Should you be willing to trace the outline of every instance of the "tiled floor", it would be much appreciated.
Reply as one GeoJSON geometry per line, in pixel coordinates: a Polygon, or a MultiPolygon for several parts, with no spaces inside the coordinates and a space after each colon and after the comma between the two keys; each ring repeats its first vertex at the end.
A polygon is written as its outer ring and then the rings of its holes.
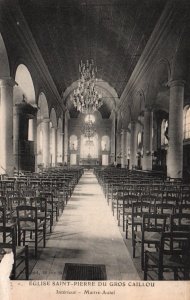
{"type": "Polygon", "coordinates": [[[62,215],[54,228],[53,232],[47,242],[47,247],[41,251],[40,257],[33,269],[30,279],[62,279],[62,275],[65,263],[105,264],[107,273],[107,280],[140,280],[131,258],[117,225],[100,187],[94,175],[91,171],[86,171],[80,180],[62,215]]]}

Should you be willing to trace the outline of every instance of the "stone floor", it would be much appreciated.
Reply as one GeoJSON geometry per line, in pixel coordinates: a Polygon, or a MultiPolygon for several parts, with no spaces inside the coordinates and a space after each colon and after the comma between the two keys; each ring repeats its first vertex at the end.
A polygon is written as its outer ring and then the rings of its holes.
{"type": "Polygon", "coordinates": [[[42,249],[38,260],[31,262],[33,268],[30,275],[30,279],[37,280],[42,279],[61,280],[65,263],[102,264],[106,265],[107,277],[108,280],[139,280],[140,278],[134,265],[128,250],[115,220],[94,174],[90,170],[85,172],[76,188],[65,209],[55,226],[53,232],[49,237],[46,248],[42,249]]]}

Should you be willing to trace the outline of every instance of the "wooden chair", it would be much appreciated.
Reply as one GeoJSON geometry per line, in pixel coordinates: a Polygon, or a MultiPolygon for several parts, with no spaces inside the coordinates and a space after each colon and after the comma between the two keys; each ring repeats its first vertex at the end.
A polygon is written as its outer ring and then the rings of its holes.
{"type": "Polygon", "coordinates": [[[51,213],[51,233],[52,231],[54,213],[56,217],[56,222],[58,219],[58,213],[59,207],[58,203],[59,204],[57,199],[54,199],[54,196],[52,192],[44,191],[42,192],[40,192],[40,196],[47,199],[47,212],[51,213]]]}
{"type": "Polygon", "coordinates": [[[168,203],[156,203],[155,206],[155,213],[158,214],[165,214],[167,216],[166,223],[166,229],[169,229],[170,223],[170,216],[175,213],[176,206],[174,204],[168,203]]]}
{"type": "Polygon", "coordinates": [[[180,204],[178,207],[178,212],[181,213],[190,213],[190,203],[183,203],[185,204],[180,204]]]}
{"type": "Polygon", "coordinates": [[[38,214],[37,207],[35,207],[27,205],[23,205],[21,206],[17,206],[16,209],[17,213],[18,233],[18,245],[22,245],[21,244],[22,241],[24,246],[26,242],[34,242],[35,246],[35,257],[37,257],[38,251],[38,245],[43,239],[43,247],[47,246],[46,245],[46,225],[44,221],[41,222],[38,217],[38,214]],[[29,239],[30,237],[30,239],[26,240],[26,233],[29,232],[30,234],[29,239]],[[31,239],[31,235],[33,232],[34,234],[34,239],[35,240],[31,239]]]}
{"type": "MultiPolygon", "coordinates": [[[[161,280],[165,279],[163,275],[165,271],[169,271],[174,273],[174,280],[182,279],[186,280],[190,278],[189,274],[190,270],[190,263],[189,259],[190,251],[190,232],[185,232],[183,231],[179,232],[171,231],[169,232],[163,232],[161,236],[160,243],[158,247],[158,251],[156,252],[145,251],[145,261],[144,276],[144,280],[147,280],[148,274],[151,271],[157,271],[157,279],[161,280]]],[[[149,275],[151,279],[151,275],[149,274],[149,275]]]]}
{"type": "Polygon", "coordinates": [[[54,191],[59,203],[59,208],[60,206],[62,213],[63,211],[65,206],[68,200],[68,193],[66,191],[64,181],[58,180],[56,180],[53,186],[54,191]]]}
{"type": "Polygon", "coordinates": [[[15,196],[17,197],[13,197],[9,198],[8,207],[9,205],[9,210],[11,214],[11,219],[14,223],[17,217],[16,207],[22,205],[27,205],[27,201],[26,197],[21,197],[21,196],[19,197],[15,196]]]}
{"type": "Polygon", "coordinates": [[[36,190],[34,189],[28,188],[23,190],[22,189],[22,193],[23,197],[30,198],[32,198],[36,196],[36,190]]]}
{"type": "Polygon", "coordinates": [[[139,202],[137,203],[133,203],[132,208],[132,240],[133,254],[133,258],[135,257],[136,247],[136,243],[138,242],[136,238],[137,236],[137,232],[140,231],[141,233],[142,229],[142,225],[143,217],[144,213],[149,213],[154,212],[154,206],[150,205],[152,204],[148,202],[139,202]]]}
{"type": "Polygon", "coordinates": [[[38,219],[41,221],[39,222],[44,222],[45,224],[46,229],[51,227],[51,215],[48,211],[47,213],[47,199],[42,197],[32,197],[34,198],[30,198],[30,205],[36,207],[37,207],[38,211],[38,219]]]}
{"type": "MultiPolygon", "coordinates": [[[[16,222],[13,222],[11,212],[10,214],[10,210],[9,212],[6,205],[6,198],[4,197],[5,198],[3,202],[1,198],[2,204],[0,207],[0,225],[6,227],[4,226],[10,227],[15,226],[15,234],[16,232],[17,234],[16,226],[16,222]]],[[[5,243],[8,236],[7,236],[5,232],[3,234],[3,242],[5,243]]],[[[17,235],[16,233],[16,237],[17,237],[17,235]]],[[[16,238],[16,242],[17,242],[17,240],[16,238]]]]}
{"type": "Polygon", "coordinates": [[[174,231],[185,231],[190,232],[190,213],[175,213],[171,215],[171,229],[169,230],[174,231]]]}
{"type": "Polygon", "coordinates": [[[119,223],[120,221],[121,215],[122,217],[123,231],[127,230],[126,231],[126,240],[128,237],[129,226],[133,225],[132,224],[132,204],[135,203],[139,202],[140,198],[136,195],[131,195],[129,190],[128,195],[124,195],[122,199],[123,203],[122,204],[122,211],[120,208],[119,215],[119,223]]]}
{"type": "Polygon", "coordinates": [[[145,246],[148,245],[149,249],[152,245],[155,248],[159,245],[160,241],[161,233],[165,232],[166,228],[166,221],[167,217],[166,215],[150,213],[145,213],[143,216],[142,228],[142,232],[138,232],[137,235],[138,238],[141,243],[141,263],[142,271],[144,268],[144,258],[145,246]]]}
{"type": "Polygon", "coordinates": [[[29,278],[29,267],[28,250],[28,246],[21,247],[17,246],[16,245],[16,234],[14,228],[15,227],[12,227],[0,226],[0,250],[1,248],[0,255],[0,262],[2,259],[4,254],[5,254],[12,250],[14,258],[13,268],[12,270],[11,279],[19,279],[20,275],[24,272],[25,272],[25,277],[27,281],[29,278]],[[9,237],[9,241],[4,242],[3,240],[2,242],[2,237],[6,235],[10,236],[9,237]],[[23,265],[24,262],[24,267],[23,265]]]}

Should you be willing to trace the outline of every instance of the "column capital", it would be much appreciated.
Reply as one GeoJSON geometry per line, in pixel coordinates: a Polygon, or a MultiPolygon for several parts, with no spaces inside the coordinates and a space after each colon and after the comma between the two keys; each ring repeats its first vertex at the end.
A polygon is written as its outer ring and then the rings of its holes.
{"type": "Polygon", "coordinates": [[[178,80],[173,80],[169,81],[169,86],[170,88],[176,86],[180,86],[184,87],[184,86],[186,82],[185,80],[180,79],[178,80]]]}
{"type": "Polygon", "coordinates": [[[10,77],[2,77],[4,78],[0,78],[0,87],[3,87],[8,86],[13,87],[14,85],[18,85],[14,79],[10,77]]]}
{"type": "Polygon", "coordinates": [[[42,121],[42,123],[49,123],[50,121],[50,119],[48,118],[43,118],[42,121]]]}
{"type": "Polygon", "coordinates": [[[50,127],[56,131],[57,131],[57,126],[52,125],[52,127],[50,127]]]}

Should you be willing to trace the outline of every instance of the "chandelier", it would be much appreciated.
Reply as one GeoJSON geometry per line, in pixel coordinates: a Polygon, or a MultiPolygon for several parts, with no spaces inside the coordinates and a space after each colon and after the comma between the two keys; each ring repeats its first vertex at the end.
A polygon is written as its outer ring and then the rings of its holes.
{"type": "Polygon", "coordinates": [[[87,114],[92,113],[99,109],[102,105],[103,104],[102,100],[102,96],[101,92],[99,92],[96,86],[96,79],[97,69],[94,65],[94,61],[92,59],[90,62],[88,59],[85,65],[82,61],[79,65],[79,71],[80,77],[78,81],[78,86],[74,91],[72,96],[71,97],[75,108],[82,113],[87,114]]]}
{"type": "Polygon", "coordinates": [[[94,145],[94,144],[93,140],[90,140],[90,137],[87,141],[86,139],[85,145],[89,147],[93,147],[94,145]]]}
{"type": "Polygon", "coordinates": [[[85,137],[89,139],[90,138],[94,136],[96,132],[96,128],[93,122],[90,118],[90,114],[86,123],[85,121],[85,123],[82,130],[85,137]]]}

